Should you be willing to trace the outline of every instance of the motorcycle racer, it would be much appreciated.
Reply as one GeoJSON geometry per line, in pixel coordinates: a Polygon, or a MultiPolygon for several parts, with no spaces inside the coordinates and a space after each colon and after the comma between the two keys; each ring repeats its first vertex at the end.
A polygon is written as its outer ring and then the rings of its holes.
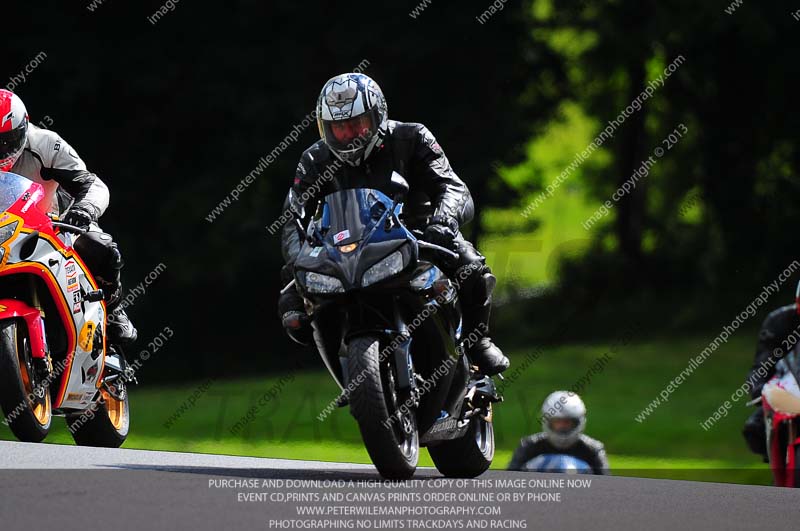
{"type": "Polygon", "coordinates": [[[55,132],[30,124],[26,108],[19,96],[5,89],[0,89],[0,171],[11,172],[27,178],[43,186],[49,213],[63,216],[63,222],[89,230],[75,240],[74,247],[92,272],[105,294],[107,305],[109,326],[107,331],[109,339],[116,343],[129,343],[136,340],[137,331],[124,311],[120,306],[122,291],[120,271],[123,266],[123,261],[117,245],[108,234],[104,233],[97,224],[98,219],[105,211],[109,203],[109,191],[104,182],[93,173],[89,172],[85,163],[71,146],[55,132]]]}
{"type": "Polygon", "coordinates": [[[550,394],[544,401],[541,411],[542,432],[524,437],[515,451],[507,470],[523,471],[526,463],[537,456],[545,454],[563,454],[570,455],[588,463],[596,475],[608,475],[609,465],[603,443],[588,436],[583,433],[586,423],[586,407],[579,395],[565,391],[557,391],[550,394]]]}
{"type": "MultiPolygon", "coordinates": [[[[471,243],[464,238],[459,229],[474,217],[474,204],[467,186],[455,173],[436,138],[423,124],[389,120],[385,97],[376,82],[364,74],[346,73],[332,78],[324,85],[317,103],[317,119],[321,139],[304,152],[297,167],[293,185],[285,206],[308,216],[313,215],[319,199],[335,190],[349,188],[374,188],[392,196],[391,177],[394,171],[408,180],[409,191],[404,208],[405,222],[409,228],[423,230],[422,240],[446,247],[459,255],[457,263],[442,267],[451,278],[462,272],[469,271],[458,290],[463,312],[463,331],[481,330],[485,334],[467,350],[468,357],[487,375],[497,374],[509,368],[509,361],[487,335],[495,279],[484,258],[471,243]]],[[[292,338],[306,344],[310,338],[309,319],[304,310],[302,298],[292,287],[280,296],[279,313],[283,324],[292,338]]],[[[299,237],[294,226],[284,225],[282,235],[283,256],[287,264],[281,272],[287,284],[292,278],[292,265],[300,249],[299,237]]]]}
{"type": "MultiPolygon", "coordinates": [[[[795,304],[786,305],[770,313],[763,322],[759,333],[754,360],[746,381],[750,383],[751,398],[755,399],[760,398],[763,386],[774,376],[777,361],[788,353],[787,346],[787,339],[800,328],[800,282],[798,286],[795,304]]],[[[762,408],[759,406],[746,421],[742,433],[749,448],[752,452],[761,455],[767,460],[767,453],[765,423],[762,408]]]]}

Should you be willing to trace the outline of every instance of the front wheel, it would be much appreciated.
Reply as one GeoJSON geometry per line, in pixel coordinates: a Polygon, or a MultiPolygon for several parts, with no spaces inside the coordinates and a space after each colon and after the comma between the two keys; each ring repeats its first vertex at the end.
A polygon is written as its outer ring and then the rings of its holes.
{"type": "Polygon", "coordinates": [[[493,426],[490,409],[486,418],[479,416],[473,418],[467,431],[463,436],[457,439],[444,441],[428,448],[429,453],[438,471],[447,477],[466,478],[475,478],[490,468],[494,456],[495,444],[493,426]]]}
{"type": "Polygon", "coordinates": [[[130,411],[128,394],[125,390],[123,400],[113,395],[105,389],[101,389],[101,397],[85,411],[67,416],[67,422],[68,428],[76,444],[83,446],[118,448],[124,443],[129,433],[130,421],[130,411]]]}
{"type": "Polygon", "coordinates": [[[414,411],[409,407],[404,408],[396,386],[396,377],[394,365],[388,360],[380,361],[379,356],[379,342],[377,338],[365,336],[353,339],[348,346],[348,380],[351,384],[350,403],[351,413],[358,423],[362,438],[373,463],[381,475],[389,479],[408,479],[415,473],[419,455],[419,436],[414,411]]]}
{"type": "Polygon", "coordinates": [[[48,435],[52,421],[52,407],[48,381],[39,377],[35,368],[28,333],[22,320],[5,320],[0,323],[0,405],[5,416],[4,421],[19,440],[25,442],[40,442],[48,435]]]}

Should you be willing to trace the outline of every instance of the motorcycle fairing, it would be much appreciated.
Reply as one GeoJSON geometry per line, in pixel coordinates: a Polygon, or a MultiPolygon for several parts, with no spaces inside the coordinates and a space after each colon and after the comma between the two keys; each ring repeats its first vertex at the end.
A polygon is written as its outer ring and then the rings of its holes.
{"type": "Polygon", "coordinates": [[[0,173],[0,179],[7,185],[6,190],[15,190],[21,194],[16,201],[6,206],[11,197],[8,193],[0,199],[0,206],[7,209],[0,217],[7,215],[23,221],[13,237],[1,243],[6,250],[3,262],[0,266],[0,277],[22,274],[30,274],[41,279],[47,288],[55,304],[61,325],[66,332],[67,345],[65,357],[66,365],[60,377],[58,391],[53,400],[53,409],[84,409],[92,400],[101,384],[105,361],[106,344],[104,333],[102,345],[96,345],[94,340],[95,330],[106,327],[106,306],[104,301],[92,302],[83,300],[82,294],[99,289],[97,283],[82,260],[72,248],[73,235],[56,232],[40,206],[46,197],[40,185],[20,176],[8,173],[0,173]],[[21,247],[31,245],[19,235],[39,233],[32,253],[23,259],[20,255],[21,247]],[[92,341],[79,341],[82,332],[86,335],[90,328],[92,335],[92,341]],[[87,374],[95,374],[95,378],[87,378],[87,374]]]}
{"type": "Polygon", "coordinates": [[[398,249],[402,252],[404,267],[416,260],[416,248],[406,244],[417,239],[396,219],[402,213],[402,204],[397,204],[392,211],[394,202],[379,190],[365,189],[347,189],[332,193],[324,198],[321,217],[313,223],[312,236],[321,237],[321,242],[303,244],[294,266],[300,272],[311,271],[335,277],[342,281],[345,291],[362,288],[361,280],[365,271],[398,249]],[[341,249],[354,244],[356,249],[344,253],[341,249]],[[392,220],[388,231],[387,220],[392,220]]]}

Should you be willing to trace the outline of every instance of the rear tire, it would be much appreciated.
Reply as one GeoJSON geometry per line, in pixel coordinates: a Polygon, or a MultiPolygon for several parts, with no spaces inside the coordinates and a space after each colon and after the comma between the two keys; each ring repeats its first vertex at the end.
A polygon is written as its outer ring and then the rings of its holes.
{"type": "Polygon", "coordinates": [[[447,477],[462,478],[473,478],[479,476],[489,468],[494,457],[495,445],[493,426],[491,418],[476,417],[471,420],[470,425],[465,435],[460,438],[441,442],[437,445],[428,447],[429,453],[438,471],[447,477]]]}
{"type": "Polygon", "coordinates": [[[4,414],[4,421],[19,440],[25,442],[41,442],[48,435],[52,420],[52,407],[49,386],[40,385],[33,367],[32,354],[27,329],[23,321],[15,319],[0,321],[0,405],[4,414]]]}
{"type": "Polygon", "coordinates": [[[353,339],[348,346],[348,382],[356,382],[350,396],[351,413],[357,422],[366,448],[374,465],[382,476],[389,479],[408,479],[415,473],[419,455],[419,434],[413,409],[399,419],[393,415],[400,405],[394,382],[396,381],[393,364],[389,361],[379,362],[379,340],[374,337],[365,336],[353,339]],[[386,425],[393,416],[392,424],[386,425]]]}
{"type": "Polygon", "coordinates": [[[96,409],[93,414],[88,410],[68,416],[67,423],[69,430],[76,444],[83,446],[118,448],[124,443],[129,433],[130,421],[129,394],[125,392],[125,399],[121,401],[114,397],[104,389],[101,389],[101,398],[96,403],[96,409]]]}

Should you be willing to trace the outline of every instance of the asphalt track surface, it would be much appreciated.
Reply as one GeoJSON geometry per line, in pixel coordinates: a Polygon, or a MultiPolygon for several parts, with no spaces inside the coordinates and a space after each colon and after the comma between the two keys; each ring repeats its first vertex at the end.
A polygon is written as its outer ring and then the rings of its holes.
{"type": "Polygon", "coordinates": [[[679,531],[699,529],[784,529],[796,527],[800,492],[792,489],[712,483],[590,475],[591,485],[565,487],[563,481],[577,476],[490,471],[480,477],[491,486],[447,484],[434,469],[420,469],[412,482],[384,484],[372,466],[351,464],[152,451],[0,442],[0,530],[76,529],[150,530],[349,529],[572,529],[666,530],[679,531]],[[352,513],[362,507],[375,512],[391,506],[419,512],[424,505],[426,513],[398,516],[352,513]],[[328,516],[297,515],[301,506],[333,511],[328,516]],[[502,511],[491,516],[449,514],[470,509],[502,511]],[[458,498],[488,494],[497,497],[493,500],[463,501],[458,498]],[[346,498],[338,501],[321,501],[324,492],[346,498]],[[512,502],[499,499],[502,495],[529,499],[512,502]],[[348,500],[352,496],[377,496],[381,498],[348,500]],[[401,495],[409,503],[399,503],[401,495]]]}

